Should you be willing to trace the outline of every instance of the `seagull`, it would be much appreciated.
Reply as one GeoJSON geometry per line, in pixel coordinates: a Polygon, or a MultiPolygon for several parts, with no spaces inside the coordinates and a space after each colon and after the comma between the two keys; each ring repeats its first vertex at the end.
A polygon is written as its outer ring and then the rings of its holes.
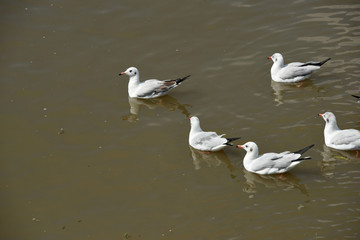
{"type": "Polygon", "coordinates": [[[141,98],[146,99],[159,97],[164,95],[172,89],[176,87],[189,77],[191,75],[186,76],[186,77],[168,80],[161,81],[156,79],[150,79],[143,82],[140,82],[139,72],[137,68],[133,67],[129,67],[126,71],[120,73],[119,75],[128,75],[130,78],[128,86],[128,93],[131,98],[141,98]]]}
{"type": "Polygon", "coordinates": [[[348,129],[342,130],[338,127],[335,115],[331,112],[326,112],[322,114],[317,114],[325,120],[326,124],[325,123],[324,133],[325,143],[328,147],[340,150],[360,150],[360,131],[355,129],[348,129]]]}
{"type": "Polygon", "coordinates": [[[271,68],[271,76],[274,81],[279,82],[283,82],[292,83],[301,81],[307,79],[313,72],[315,70],[319,69],[321,65],[322,65],[332,58],[328,58],[325,60],[320,62],[316,62],[312,61],[304,63],[299,62],[295,62],[284,65],[284,60],[283,56],[279,53],[275,53],[270,57],[267,58],[270,59],[274,62],[271,68]]]}
{"type": "Polygon", "coordinates": [[[248,142],[242,145],[237,145],[236,148],[244,148],[247,152],[242,163],[247,171],[255,173],[262,175],[273,174],[280,174],[288,171],[297,165],[303,160],[312,159],[309,157],[305,157],[301,158],[302,154],[314,146],[314,144],[294,152],[287,151],[280,153],[266,153],[259,156],[258,148],[257,144],[253,142],[248,142]]]}
{"type": "Polygon", "coordinates": [[[360,103],[360,96],[352,95],[350,95],[356,98],[358,103],[360,103]]]}
{"type": "Polygon", "coordinates": [[[200,125],[200,121],[198,117],[194,116],[188,119],[190,119],[191,127],[189,137],[189,145],[194,148],[201,151],[210,151],[212,152],[221,150],[227,146],[233,146],[230,142],[234,141],[241,138],[240,137],[234,138],[228,138],[222,137],[226,134],[219,135],[215,132],[205,132],[201,129],[200,125]]]}

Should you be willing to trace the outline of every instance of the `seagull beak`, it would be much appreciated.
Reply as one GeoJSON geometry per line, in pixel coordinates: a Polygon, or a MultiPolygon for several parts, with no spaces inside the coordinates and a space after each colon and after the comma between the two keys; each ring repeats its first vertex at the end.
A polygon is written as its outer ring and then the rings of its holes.
{"type": "Polygon", "coordinates": [[[124,72],[122,72],[118,75],[122,76],[120,75],[125,75],[127,73],[124,72]]]}
{"type": "Polygon", "coordinates": [[[243,148],[243,146],[241,145],[237,145],[236,148],[243,148]]]}
{"type": "Polygon", "coordinates": [[[323,117],[323,114],[320,114],[319,112],[318,116],[323,117]]]}
{"type": "Polygon", "coordinates": [[[271,60],[272,59],[270,55],[269,57],[266,58],[269,59],[271,60]]]}

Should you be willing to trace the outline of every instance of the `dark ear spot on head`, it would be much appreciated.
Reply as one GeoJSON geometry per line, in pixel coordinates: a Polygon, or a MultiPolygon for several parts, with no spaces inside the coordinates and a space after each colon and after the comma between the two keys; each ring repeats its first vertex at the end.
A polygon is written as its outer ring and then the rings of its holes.
{"type": "Polygon", "coordinates": [[[253,150],[253,148],[250,148],[250,152],[254,151],[253,150]]]}
{"type": "Polygon", "coordinates": [[[138,72],[134,72],[135,76],[137,73],[138,72]]]}
{"type": "Polygon", "coordinates": [[[329,122],[329,119],[326,119],[326,122],[329,122]]]}

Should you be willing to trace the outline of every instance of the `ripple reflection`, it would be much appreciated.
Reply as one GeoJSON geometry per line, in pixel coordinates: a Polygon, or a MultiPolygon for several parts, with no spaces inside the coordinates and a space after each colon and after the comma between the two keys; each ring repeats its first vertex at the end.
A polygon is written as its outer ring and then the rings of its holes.
{"type": "Polygon", "coordinates": [[[193,160],[193,165],[194,163],[195,170],[200,170],[202,165],[206,165],[209,167],[217,167],[221,165],[222,163],[226,165],[230,172],[233,179],[235,177],[234,172],[236,169],[233,165],[224,151],[212,152],[205,152],[199,151],[189,146],[193,160]]]}
{"type": "Polygon", "coordinates": [[[267,188],[283,188],[284,191],[286,191],[294,189],[299,189],[301,193],[307,196],[309,196],[308,189],[307,191],[306,185],[301,183],[301,180],[291,173],[289,172],[283,174],[269,175],[261,175],[249,172],[244,169],[245,170],[243,170],[246,181],[243,191],[249,193],[255,193],[256,191],[256,185],[259,184],[263,185],[267,188]]]}
{"type": "Polygon", "coordinates": [[[323,158],[320,168],[323,176],[327,178],[333,178],[335,175],[336,170],[335,172],[337,166],[350,163],[351,162],[358,162],[360,158],[356,156],[356,151],[343,151],[334,149],[327,147],[324,143],[323,147],[323,152],[322,150],[321,154],[323,158]]]}
{"type": "Polygon", "coordinates": [[[144,99],[130,98],[129,96],[130,114],[128,115],[123,116],[123,120],[126,120],[130,122],[135,122],[139,120],[139,114],[141,107],[141,106],[145,106],[150,109],[152,110],[160,106],[167,108],[170,111],[180,110],[187,118],[191,115],[189,111],[188,112],[187,107],[191,107],[191,105],[187,104],[183,104],[179,103],[177,99],[168,95],[166,95],[161,97],[152,99],[144,99]]]}

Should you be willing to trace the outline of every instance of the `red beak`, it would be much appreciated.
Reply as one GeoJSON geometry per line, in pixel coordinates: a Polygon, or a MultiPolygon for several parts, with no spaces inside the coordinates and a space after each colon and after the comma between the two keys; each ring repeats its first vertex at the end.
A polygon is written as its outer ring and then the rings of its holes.
{"type": "Polygon", "coordinates": [[[272,59],[270,55],[269,57],[266,58],[268,59],[272,59]]]}
{"type": "Polygon", "coordinates": [[[243,148],[243,146],[241,145],[237,145],[236,148],[243,148]]]}
{"type": "Polygon", "coordinates": [[[322,117],[323,115],[319,113],[318,116],[322,117]]]}

